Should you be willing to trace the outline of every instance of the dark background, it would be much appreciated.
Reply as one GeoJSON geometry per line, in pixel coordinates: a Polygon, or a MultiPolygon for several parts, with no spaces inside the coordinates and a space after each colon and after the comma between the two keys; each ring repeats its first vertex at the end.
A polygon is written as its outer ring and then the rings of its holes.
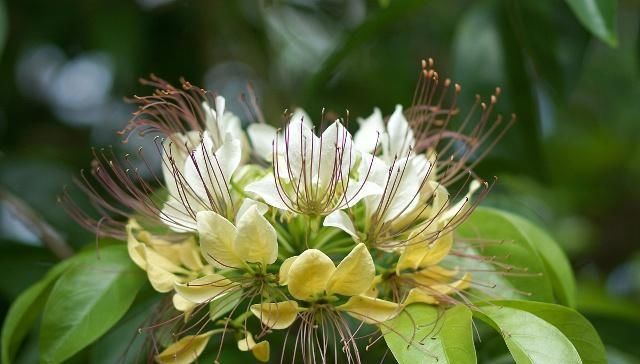
{"type": "Polygon", "coordinates": [[[89,166],[92,148],[112,145],[120,153],[134,151],[146,141],[135,138],[123,146],[115,133],[124,126],[134,108],[123,97],[151,92],[137,82],[152,73],[178,84],[180,77],[227,96],[231,110],[245,116],[237,98],[251,81],[268,120],[277,125],[284,109],[301,105],[317,121],[323,106],[339,115],[368,116],[376,105],[389,115],[396,103],[410,104],[421,58],[433,57],[441,74],[463,85],[462,104],[468,106],[476,93],[488,95],[499,85],[504,93],[498,109],[507,115],[515,111],[519,121],[478,169],[483,177],[499,176],[498,183],[485,203],[523,214],[551,232],[571,258],[579,283],[579,309],[594,322],[608,348],[611,362],[638,363],[640,348],[634,343],[640,324],[640,11],[637,1],[595,1],[603,12],[604,30],[592,27],[597,18],[583,18],[568,5],[579,1],[432,1],[404,0],[190,1],[186,0],[58,1],[0,1],[0,299],[0,310],[4,312],[18,293],[43,274],[70,247],[76,251],[96,240],[67,217],[55,198],[80,170],[89,166]]]}

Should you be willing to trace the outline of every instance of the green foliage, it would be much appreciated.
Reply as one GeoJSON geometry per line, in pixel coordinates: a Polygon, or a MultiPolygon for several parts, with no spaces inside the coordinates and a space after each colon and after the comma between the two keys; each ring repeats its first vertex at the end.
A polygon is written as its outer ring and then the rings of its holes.
{"type": "MultiPolygon", "coordinates": [[[[592,324],[578,312],[573,309],[559,305],[535,302],[515,301],[495,301],[491,303],[501,307],[507,307],[529,312],[534,315],[553,325],[565,335],[574,346],[579,354],[583,363],[588,364],[606,363],[606,355],[604,346],[592,324]]],[[[484,307],[479,310],[484,313],[484,307]]]]}
{"type": "Polygon", "coordinates": [[[11,364],[20,345],[44,307],[47,298],[55,281],[60,277],[70,265],[72,261],[65,261],[55,267],[41,280],[27,289],[15,299],[7,315],[2,328],[2,339],[1,344],[2,358],[2,362],[6,364],[11,364]]]}
{"type": "Polygon", "coordinates": [[[557,301],[564,304],[573,304],[575,292],[575,285],[573,276],[567,260],[563,253],[546,233],[522,218],[506,212],[495,209],[480,207],[470,217],[457,231],[462,239],[481,239],[489,242],[478,251],[483,255],[489,257],[495,256],[498,263],[496,267],[498,273],[478,274],[480,280],[488,282],[496,282],[496,288],[494,293],[506,297],[517,297],[540,301],[551,302],[557,301]],[[501,264],[507,264],[508,268],[504,268],[501,264]],[[525,295],[517,295],[518,291],[525,295]],[[499,283],[505,281],[509,284],[499,283]],[[504,276],[499,272],[505,272],[504,276]]]}
{"type": "Polygon", "coordinates": [[[617,46],[618,41],[617,39],[615,22],[617,0],[566,0],[582,24],[590,31],[599,38],[613,47],[617,46]]]}
{"type": "Polygon", "coordinates": [[[145,276],[130,259],[125,248],[121,246],[112,246],[100,250],[98,254],[87,254],[78,258],[73,266],[62,275],[53,288],[44,309],[40,336],[41,360],[46,363],[60,363],[88,345],[103,334],[117,322],[126,312],[135,298],[138,291],[146,281],[145,276]]]}
{"type": "Polygon", "coordinates": [[[421,304],[415,304],[410,306],[396,318],[381,327],[385,340],[399,364],[413,363],[471,364],[476,363],[476,356],[473,344],[471,311],[465,306],[458,306],[445,311],[435,307],[421,304]]]}
{"type": "Polygon", "coordinates": [[[512,356],[517,364],[532,364],[555,363],[578,364],[582,362],[578,352],[566,336],[556,327],[531,313],[507,307],[493,306],[484,306],[475,315],[496,329],[502,336],[512,356]]]}

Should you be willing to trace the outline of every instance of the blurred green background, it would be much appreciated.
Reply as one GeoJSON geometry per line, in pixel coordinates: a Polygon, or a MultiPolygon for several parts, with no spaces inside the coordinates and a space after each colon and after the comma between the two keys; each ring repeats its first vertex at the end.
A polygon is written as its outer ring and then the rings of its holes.
{"type": "MultiPolygon", "coordinates": [[[[636,334],[640,329],[640,45],[640,4],[636,1],[591,0],[483,1],[372,0],[212,1],[162,0],[101,1],[93,0],[27,1],[0,1],[0,287],[0,310],[4,314],[14,297],[70,250],[93,244],[96,239],[67,217],[55,198],[80,170],[89,166],[92,148],[112,145],[120,153],[135,151],[140,145],[149,147],[148,141],[134,138],[123,146],[114,132],[123,127],[134,109],[122,97],[151,92],[137,81],[152,73],[176,83],[182,78],[225,95],[232,111],[245,116],[238,98],[251,81],[268,120],[277,125],[285,108],[303,106],[316,121],[323,107],[342,115],[368,116],[376,105],[389,115],[396,103],[410,104],[421,58],[433,57],[440,73],[463,85],[462,105],[469,105],[476,92],[488,96],[497,85],[503,88],[499,111],[518,114],[518,122],[479,168],[481,177],[500,177],[486,203],[525,215],[552,233],[571,258],[579,284],[579,309],[595,324],[607,346],[611,363],[639,363],[640,355],[636,334]]],[[[23,363],[33,361],[33,351],[23,350],[23,363]]]]}

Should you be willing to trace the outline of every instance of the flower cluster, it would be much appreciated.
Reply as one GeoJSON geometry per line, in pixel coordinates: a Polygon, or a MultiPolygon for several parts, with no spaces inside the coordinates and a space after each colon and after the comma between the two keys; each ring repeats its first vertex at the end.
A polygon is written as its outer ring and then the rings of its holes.
{"type": "Polygon", "coordinates": [[[287,114],[281,130],[265,123],[254,97],[243,98],[253,119],[245,129],[239,117],[225,109],[225,99],[184,82],[180,90],[155,77],[146,82],[157,89],[154,95],[134,98],[140,107],[124,133],[154,134],[157,152],[161,155],[161,174],[156,174],[140,149],[139,156],[146,168],[135,167],[130,156],[119,162],[109,151],[95,152],[94,167],[78,181],[100,214],[97,220],[74,203],[67,193],[63,197],[67,209],[79,222],[95,229],[99,235],[126,239],[131,259],[146,272],[155,291],[170,294],[172,305],[180,314],[166,321],[182,325],[171,332],[175,338],[162,349],[156,349],[155,360],[161,363],[188,363],[196,361],[214,335],[233,337],[239,350],[250,351],[260,361],[270,360],[270,339],[280,332],[281,358],[297,362],[359,362],[357,338],[384,334],[386,323],[413,302],[447,305],[465,301],[465,294],[474,284],[472,272],[446,258],[456,255],[454,232],[489,190],[489,184],[476,176],[471,170],[510,124],[489,118],[500,90],[486,103],[479,99],[466,118],[456,121],[459,85],[439,78],[431,60],[423,62],[413,104],[406,109],[399,105],[386,119],[378,108],[367,118],[358,119],[358,131],[351,135],[348,118],[314,123],[302,109],[287,114]]]}

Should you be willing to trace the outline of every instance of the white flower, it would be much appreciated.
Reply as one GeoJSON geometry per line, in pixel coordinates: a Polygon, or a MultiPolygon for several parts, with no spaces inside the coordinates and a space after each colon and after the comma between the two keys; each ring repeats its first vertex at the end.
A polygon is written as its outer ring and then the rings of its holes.
{"type": "Polygon", "coordinates": [[[354,204],[363,198],[381,192],[379,188],[366,180],[366,176],[361,174],[358,181],[354,180],[352,173],[358,157],[350,134],[338,119],[333,123],[318,137],[306,123],[302,113],[297,113],[291,120],[282,134],[276,136],[273,151],[273,174],[247,186],[246,191],[254,193],[270,205],[283,210],[316,215],[324,215],[354,204]]]}

